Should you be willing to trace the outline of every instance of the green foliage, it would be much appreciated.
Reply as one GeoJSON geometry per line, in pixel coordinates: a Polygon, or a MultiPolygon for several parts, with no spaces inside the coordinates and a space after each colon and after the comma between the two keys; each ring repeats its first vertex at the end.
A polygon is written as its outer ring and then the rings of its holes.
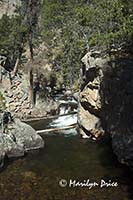
{"type": "Polygon", "coordinates": [[[112,45],[116,48],[122,47],[123,48],[129,51],[132,46],[133,28],[133,1],[115,0],[93,0],[88,6],[87,4],[80,8],[77,8],[77,16],[80,18],[79,22],[83,27],[87,26],[89,31],[90,41],[90,46],[96,45],[101,47],[105,49],[111,49],[112,45]]]}
{"type": "Polygon", "coordinates": [[[91,47],[95,47],[108,52],[113,48],[117,49],[121,49],[132,52],[133,24],[133,16],[132,12],[133,6],[133,1],[123,0],[93,0],[88,1],[80,0],[44,0],[42,7],[42,35],[45,40],[49,43],[52,53],[52,49],[61,49],[58,51],[54,51],[50,58],[56,60],[56,63],[61,66],[61,70],[66,84],[73,84],[74,80],[78,78],[79,71],[81,60],[81,58],[86,51],[86,48],[91,47]]]}
{"type": "Polygon", "coordinates": [[[16,16],[12,17],[12,18],[6,15],[2,15],[4,16],[0,19],[0,55],[3,55],[7,57],[9,61],[11,66],[15,61],[19,55],[22,50],[22,47],[26,39],[27,27],[23,24],[22,23],[22,19],[20,16],[16,16]]]}
{"type": "Polygon", "coordinates": [[[0,55],[6,56],[8,61],[9,68],[13,68],[15,64],[17,58],[21,59],[25,47],[29,41],[30,35],[32,35],[32,43],[34,43],[33,39],[36,38],[37,32],[37,21],[39,13],[38,8],[39,10],[40,1],[37,0],[31,1],[31,5],[29,0],[23,0],[22,2],[22,6],[18,7],[16,7],[15,15],[11,16],[5,15],[0,19],[0,55]]]}
{"type": "Polygon", "coordinates": [[[82,35],[79,25],[76,20],[75,13],[76,6],[79,5],[81,1],[77,1],[59,0],[57,1],[53,0],[47,1],[49,0],[44,0],[43,2],[42,13],[42,35],[44,39],[48,42],[52,52],[50,57],[51,61],[56,59],[56,64],[61,67],[60,71],[61,70],[60,74],[62,74],[64,79],[65,84],[73,84],[74,80],[78,78],[79,74],[80,62],[84,52],[85,46],[85,41],[82,35]]]}
{"type": "MultiPolygon", "coordinates": [[[[72,84],[78,79],[82,56],[87,52],[89,47],[95,47],[105,51],[106,52],[110,52],[112,48],[117,49],[122,49],[125,51],[132,52],[133,42],[133,1],[123,0],[52,0],[43,0],[41,8],[41,16],[39,15],[40,11],[40,1],[35,0],[30,2],[30,0],[21,0],[23,6],[17,10],[17,15],[11,17],[4,15],[0,20],[0,54],[8,57],[11,65],[24,50],[24,47],[32,34],[32,45],[38,45],[38,37],[40,33],[43,40],[49,45],[50,53],[48,57],[50,63],[54,63],[53,66],[56,72],[58,73],[57,77],[63,76],[65,84],[72,84]],[[41,28],[41,34],[39,31],[41,28]]],[[[60,78],[60,82],[62,82],[62,78],[60,78]]]]}

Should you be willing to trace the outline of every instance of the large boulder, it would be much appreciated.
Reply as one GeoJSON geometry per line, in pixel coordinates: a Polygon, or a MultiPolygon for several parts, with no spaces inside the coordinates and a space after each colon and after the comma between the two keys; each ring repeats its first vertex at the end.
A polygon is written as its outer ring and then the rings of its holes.
{"type": "Polygon", "coordinates": [[[33,150],[41,148],[45,147],[44,146],[44,142],[42,138],[36,132],[32,127],[27,124],[22,122],[18,119],[14,119],[14,121],[9,123],[8,126],[8,127],[5,132],[6,133],[2,133],[2,128],[0,131],[0,153],[1,167],[2,165],[2,160],[3,160],[5,155],[8,157],[17,157],[24,156],[25,152],[30,151],[28,150],[33,150]]]}
{"type": "MultiPolygon", "coordinates": [[[[100,86],[102,74],[102,67],[105,60],[100,58],[94,58],[94,53],[89,52],[84,56],[82,60],[83,64],[82,72],[81,77],[82,75],[82,83],[81,88],[80,97],[79,114],[78,121],[81,127],[81,134],[84,135],[83,132],[84,131],[86,135],[91,135],[96,138],[97,138],[105,133],[101,125],[100,113],[101,109],[101,103],[100,90],[100,86]]],[[[99,55],[98,53],[100,52],[97,52],[98,56],[99,55]]]]}
{"type": "Polygon", "coordinates": [[[132,167],[133,165],[133,66],[133,59],[129,57],[115,57],[111,59],[107,56],[103,58],[99,53],[94,51],[86,54],[82,60],[83,64],[82,69],[82,73],[81,75],[82,79],[80,97],[80,104],[79,108],[80,110],[78,120],[80,126],[81,134],[86,138],[83,133],[83,132],[88,135],[97,138],[105,133],[111,137],[113,150],[117,156],[119,161],[128,165],[132,167]]]}

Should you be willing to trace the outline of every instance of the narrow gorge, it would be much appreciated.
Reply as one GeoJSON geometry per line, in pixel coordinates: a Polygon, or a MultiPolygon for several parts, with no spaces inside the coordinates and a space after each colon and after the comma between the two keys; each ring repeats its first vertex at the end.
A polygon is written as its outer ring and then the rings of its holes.
{"type": "Polygon", "coordinates": [[[112,200],[133,200],[133,195],[133,107],[133,1],[121,0],[44,0],[0,0],[0,200],[112,200]]]}

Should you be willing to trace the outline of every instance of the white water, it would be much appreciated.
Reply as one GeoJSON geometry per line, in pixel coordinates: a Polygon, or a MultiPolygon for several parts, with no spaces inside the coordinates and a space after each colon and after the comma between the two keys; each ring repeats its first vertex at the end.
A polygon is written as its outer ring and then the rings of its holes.
{"type": "MultiPolygon", "coordinates": [[[[74,128],[70,127],[70,126],[74,124],[76,125],[77,123],[77,113],[73,113],[77,111],[76,105],[74,109],[73,107],[73,104],[78,104],[77,103],[74,99],[71,100],[60,100],[58,101],[60,106],[59,109],[59,115],[51,118],[47,118],[45,122],[45,119],[40,121],[42,121],[41,124],[39,120],[38,124],[40,124],[35,126],[39,128],[38,129],[36,128],[37,131],[39,131],[43,132],[43,130],[49,129],[49,130],[53,128],[57,128],[57,130],[55,132],[57,132],[62,135],[62,134],[66,137],[77,135],[77,133],[76,128],[74,128]],[[58,132],[58,128],[62,128],[61,129],[61,131],[59,131],[58,132]],[[68,127],[71,129],[66,129],[62,130],[64,128],[68,128],[68,127]],[[70,111],[71,106],[73,109],[71,110],[70,111]],[[67,113],[71,112],[70,113],[70,114],[67,113]]],[[[47,135],[54,134],[54,129],[53,131],[49,132],[50,131],[44,131],[43,135],[44,134],[49,134],[47,135]]]]}
{"type": "Polygon", "coordinates": [[[64,107],[60,107],[59,114],[60,115],[67,114],[68,113],[68,109],[67,109],[64,107]]]}
{"type": "MultiPolygon", "coordinates": [[[[52,122],[50,124],[51,129],[53,127],[66,127],[77,123],[77,114],[69,114],[64,116],[60,116],[57,118],[52,120],[52,122]]],[[[77,103],[73,97],[71,100],[65,100],[61,99],[58,101],[61,105],[62,104],[59,109],[60,109],[59,111],[59,115],[63,115],[68,113],[69,112],[69,108],[68,105],[71,106],[73,105],[71,104],[77,104],[77,103]]],[[[66,137],[77,135],[76,127],[72,129],[66,130],[62,130],[61,133],[62,134],[66,137]]],[[[73,112],[78,110],[76,109],[74,109],[73,112]]]]}
{"type": "Polygon", "coordinates": [[[56,119],[53,120],[50,125],[52,127],[56,127],[54,126],[59,127],[63,127],[71,125],[77,123],[77,114],[75,114],[71,115],[61,116],[56,119]]]}
{"type": "Polygon", "coordinates": [[[67,99],[68,100],[64,100],[62,99],[58,100],[59,105],[60,103],[59,110],[59,115],[62,115],[70,113],[71,111],[76,112],[77,112],[77,108],[75,107],[74,109],[74,105],[77,105],[77,101],[73,98],[69,100],[67,99]]]}
{"type": "Polygon", "coordinates": [[[73,103],[77,104],[77,101],[74,99],[70,100],[59,100],[60,105],[61,103],[64,104],[69,104],[73,103]]]}

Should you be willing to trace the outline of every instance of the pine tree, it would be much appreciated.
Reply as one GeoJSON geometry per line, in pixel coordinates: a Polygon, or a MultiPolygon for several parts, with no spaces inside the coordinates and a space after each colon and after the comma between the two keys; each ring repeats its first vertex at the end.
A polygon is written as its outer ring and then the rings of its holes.
{"type": "Polygon", "coordinates": [[[29,48],[30,54],[30,61],[28,70],[29,72],[29,91],[31,106],[34,106],[35,102],[34,97],[34,90],[33,86],[34,82],[33,70],[34,58],[34,47],[33,42],[36,32],[37,27],[38,25],[38,21],[40,5],[40,0],[26,0],[22,1],[22,10],[24,17],[24,21],[27,27],[27,40],[29,48]]]}

